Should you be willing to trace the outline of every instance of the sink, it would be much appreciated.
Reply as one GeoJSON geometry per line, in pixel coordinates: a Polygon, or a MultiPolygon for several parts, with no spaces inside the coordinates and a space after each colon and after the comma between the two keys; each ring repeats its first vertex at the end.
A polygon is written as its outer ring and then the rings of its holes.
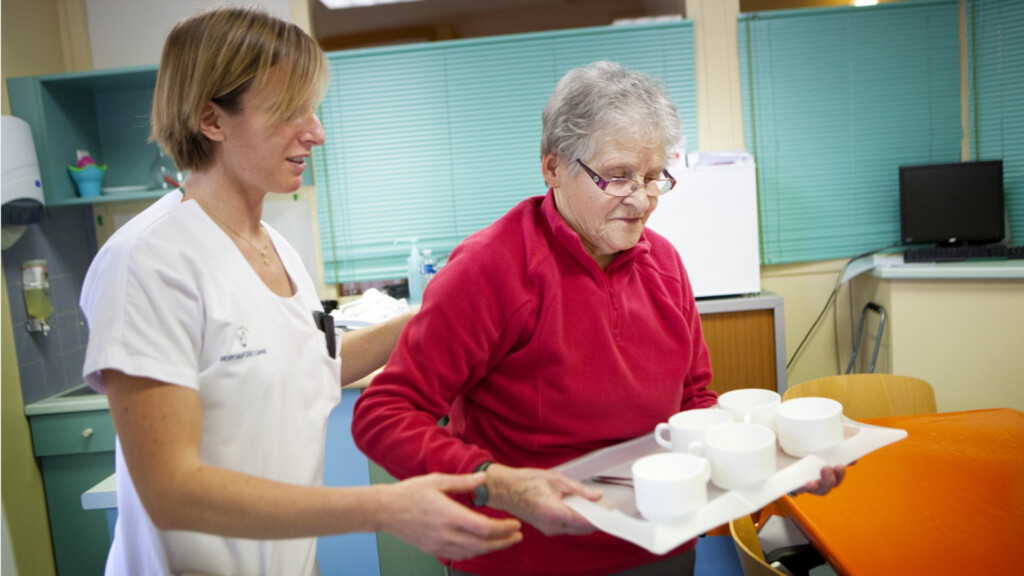
{"type": "Polygon", "coordinates": [[[94,391],[88,384],[83,383],[71,389],[25,405],[25,414],[30,417],[38,415],[93,411],[109,409],[106,395],[94,391]]]}

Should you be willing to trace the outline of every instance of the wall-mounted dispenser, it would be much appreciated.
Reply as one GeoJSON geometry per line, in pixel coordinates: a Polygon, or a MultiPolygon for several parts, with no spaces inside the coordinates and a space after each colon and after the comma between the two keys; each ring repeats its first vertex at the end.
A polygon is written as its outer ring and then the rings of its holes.
{"type": "Polygon", "coordinates": [[[49,293],[48,268],[45,260],[31,260],[22,262],[22,287],[27,314],[26,321],[26,329],[30,332],[42,332],[47,336],[50,329],[50,317],[54,311],[49,293]]]}
{"type": "Polygon", "coordinates": [[[2,249],[6,250],[18,240],[25,232],[27,225],[39,222],[43,216],[44,198],[39,167],[30,126],[22,119],[10,116],[1,116],[0,125],[2,147],[0,161],[2,168],[2,183],[0,183],[0,225],[2,225],[2,249]]]}

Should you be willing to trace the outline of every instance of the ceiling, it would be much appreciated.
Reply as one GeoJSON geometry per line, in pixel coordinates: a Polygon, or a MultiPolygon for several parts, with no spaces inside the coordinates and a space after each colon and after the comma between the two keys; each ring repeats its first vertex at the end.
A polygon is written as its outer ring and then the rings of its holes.
{"type": "MultiPolygon", "coordinates": [[[[309,0],[313,34],[327,51],[351,48],[543,31],[561,29],[607,25],[619,19],[645,18],[683,14],[684,0],[424,0],[368,7],[333,10],[328,9],[318,0],[309,0]]],[[[740,0],[740,11],[746,12],[778,9],[849,5],[851,0],[740,0]]]]}

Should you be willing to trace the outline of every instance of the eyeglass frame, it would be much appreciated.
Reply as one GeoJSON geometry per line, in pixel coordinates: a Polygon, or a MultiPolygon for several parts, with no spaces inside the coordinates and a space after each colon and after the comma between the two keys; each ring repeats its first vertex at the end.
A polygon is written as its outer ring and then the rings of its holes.
{"type": "MultiPolygon", "coordinates": [[[[574,160],[579,164],[590,177],[597,187],[606,194],[612,197],[621,198],[625,198],[633,195],[640,187],[636,180],[625,178],[617,178],[605,179],[598,174],[579,159],[574,160]],[[630,193],[622,196],[612,194],[606,189],[611,181],[629,181],[632,185],[630,193]]],[[[656,197],[660,196],[674,189],[678,181],[669,173],[667,169],[662,169],[663,173],[671,184],[667,190],[662,191],[659,189],[658,193],[654,194],[649,193],[648,182],[664,181],[664,179],[653,179],[647,182],[643,185],[643,189],[646,195],[656,197]]]]}

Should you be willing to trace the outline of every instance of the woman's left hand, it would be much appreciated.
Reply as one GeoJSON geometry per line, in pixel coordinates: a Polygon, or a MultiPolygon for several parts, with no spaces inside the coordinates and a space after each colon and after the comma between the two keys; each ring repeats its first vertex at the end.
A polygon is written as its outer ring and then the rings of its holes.
{"type": "Polygon", "coordinates": [[[789,495],[793,496],[803,493],[808,493],[823,496],[839,485],[842,481],[845,475],[846,466],[839,465],[833,467],[825,466],[821,470],[819,479],[811,481],[789,495]]]}

